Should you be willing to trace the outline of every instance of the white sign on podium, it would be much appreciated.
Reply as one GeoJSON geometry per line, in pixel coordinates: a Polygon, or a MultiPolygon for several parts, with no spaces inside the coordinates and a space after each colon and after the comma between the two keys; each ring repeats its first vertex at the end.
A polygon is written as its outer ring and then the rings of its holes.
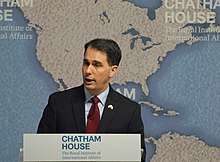
{"type": "Polygon", "coordinates": [[[23,162],[50,161],[96,161],[120,161],[141,162],[141,146],[140,144],[141,138],[139,134],[24,134],[23,141],[23,162]]]}

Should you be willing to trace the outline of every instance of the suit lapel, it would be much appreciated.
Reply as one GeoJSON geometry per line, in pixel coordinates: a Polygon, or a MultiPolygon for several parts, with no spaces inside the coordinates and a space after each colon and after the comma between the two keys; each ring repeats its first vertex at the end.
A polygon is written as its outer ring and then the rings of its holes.
{"type": "Polygon", "coordinates": [[[114,116],[117,111],[117,98],[115,98],[115,94],[116,92],[110,87],[109,93],[107,98],[106,102],[102,116],[99,126],[98,131],[98,133],[102,133],[106,132],[107,129],[111,123],[112,120],[114,116]],[[110,108],[112,105],[113,109],[110,108]]]}
{"type": "Polygon", "coordinates": [[[84,132],[86,131],[85,120],[85,95],[84,91],[83,86],[78,87],[75,91],[74,90],[72,101],[72,105],[74,118],[77,126],[78,131],[83,133],[84,132]]]}

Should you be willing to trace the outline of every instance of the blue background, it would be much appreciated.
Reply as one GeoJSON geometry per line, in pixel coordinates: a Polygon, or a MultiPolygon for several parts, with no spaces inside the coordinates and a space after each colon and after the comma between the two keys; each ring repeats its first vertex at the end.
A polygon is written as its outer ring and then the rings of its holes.
{"type": "MultiPolygon", "coordinates": [[[[172,117],[160,115],[157,117],[153,115],[153,110],[142,104],[142,115],[145,127],[145,133],[146,137],[153,137],[158,140],[164,133],[171,131],[186,135],[195,135],[211,146],[220,147],[220,129],[219,125],[220,121],[220,69],[220,53],[220,41],[216,42],[198,42],[190,46],[183,44],[177,46],[175,51],[169,53],[161,64],[161,68],[153,75],[146,80],[146,83],[149,87],[150,92],[149,96],[145,96],[141,89],[141,85],[136,84],[129,82],[125,85],[120,86],[115,83],[114,88],[136,88],[136,101],[148,101],[165,108],[173,108],[173,110],[180,112],[180,116],[172,117]]],[[[25,133],[35,133],[43,110],[47,102],[48,96],[52,93],[58,90],[59,86],[52,78],[50,74],[44,71],[36,57],[36,51],[37,35],[35,31],[28,33],[33,35],[33,40],[0,40],[0,101],[0,130],[1,134],[0,147],[0,157],[2,162],[11,162],[18,161],[19,150],[22,146],[22,135],[25,133]]],[[[148,15],[151,19],[155,18],[154,10],[160,6],[161,1],[157,0],[153,1],[147,0],[143,1],[139,0],[135,1],[131,2],[140,7],[149,9],[148,15]]],[[[14,22],[0,22],[0,26],[6,25],[23,26],[27,26],[28,20],[25,19],[21,11],[17,7],[13,10],[14,14],[14,22]]],[[[147,144],[148,153],[147,162],[151,158],[155,150],[155,145],[152,143],[147,144]]]]}

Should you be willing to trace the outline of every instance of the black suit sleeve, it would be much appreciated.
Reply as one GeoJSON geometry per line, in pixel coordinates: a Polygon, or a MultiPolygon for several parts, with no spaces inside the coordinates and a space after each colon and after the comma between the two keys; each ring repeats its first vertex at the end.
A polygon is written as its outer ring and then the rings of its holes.
{"type": "Polygon", "coordinates": [[[146,152],[146,150],[144,138],[144,128],[143,123],[141,117],[141,108],[139,104],[138,107],[137,107],[135,112],[133,114],[131,121],[129,125],[129,127],[128,131],[132,133],[140,133],[141,135],[141,148],[143,149],[143,153],[141,161],[144,162],[145,162],[146,152]]]}
{"type": "Polygon", "coordinates": [[[57,116],[56,113],[55,106],[53,106],[54,104],[53,97],[51,96],[50,95],[47,106],[45,108],[41,119],[38,126],[37,133],[55,133],[57,131],[56,126],[57,128],[56,117],[57,116]]]}

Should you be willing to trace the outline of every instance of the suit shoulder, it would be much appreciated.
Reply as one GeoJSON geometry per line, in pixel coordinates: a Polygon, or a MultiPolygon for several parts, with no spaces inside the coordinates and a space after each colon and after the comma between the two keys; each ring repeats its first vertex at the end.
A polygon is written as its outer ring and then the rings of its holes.
{"type": "Polygon", "coordinates": [[[76,93],[83,92],[83,90],[82,86],[77,86],[79,87],[74,87],[66,90],[60,91],[55,92],[50,95],[50,97],[55,98],[59,97],[57,98],[59,98],[63,96],[64,97],[72,96],[75,92],[76,93]]]}
{"type": "Polygon", "coordinates": [[[127,104],[138,106],[140,106],[137,102],[130,99],[131,98],[126,97],[118,92],[114,90],[115,95],[115,99],[116,98],[123,102],[127,104]]]}

